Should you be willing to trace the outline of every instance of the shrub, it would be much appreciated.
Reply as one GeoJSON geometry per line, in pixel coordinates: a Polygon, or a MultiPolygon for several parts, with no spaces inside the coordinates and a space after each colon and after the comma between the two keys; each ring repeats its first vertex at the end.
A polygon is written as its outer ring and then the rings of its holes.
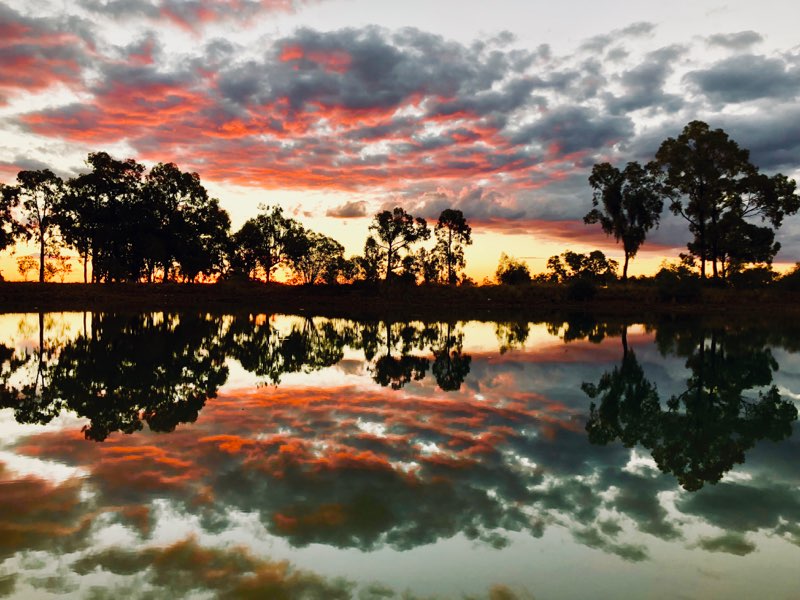
{"type": "Polygon", "coordinates": [[[581,302],[591,300],[597,295],[597,286],[592,280],[586,277],[580,277],[569,283],[566,294],[568,300],[581,302]]]}
{"type": "Polygon", "coordinates": [[[682,303],[695,301],[701,296],[701,283],[698,276],[685,267],[681,266],[679,267],[662,267],[656,275],[655,278],[658,296],[661,301],[682,303]]]}

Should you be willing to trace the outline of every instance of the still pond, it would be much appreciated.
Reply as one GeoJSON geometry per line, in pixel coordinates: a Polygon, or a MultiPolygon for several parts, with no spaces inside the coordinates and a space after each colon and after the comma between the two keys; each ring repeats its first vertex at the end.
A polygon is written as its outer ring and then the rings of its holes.
{"type": "Polygon", "coordinates": [[[0,315],[0,598],[293,598],[378,600],[388,598],[552,599],[571,598],[798,598],[800,594],[800,327],[784,321],[770,327],[675,317],[652,322],[602,321],[582,314],[540,323],[385,323],[275,315],[33,313],[0,315]]]}

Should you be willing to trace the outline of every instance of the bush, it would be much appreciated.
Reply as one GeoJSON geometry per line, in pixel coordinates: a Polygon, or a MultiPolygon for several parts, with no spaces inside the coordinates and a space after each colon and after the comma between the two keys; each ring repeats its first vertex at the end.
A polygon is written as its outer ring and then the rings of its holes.
{"type": "Polygon", "coordinates": [[[580,277],[569,283],[567,287],[566,298],[571,301],[579,301],[581,302],[591,300],[597,295],[597,286],[593,281],[586,277],[580,277]]]}
{"type": "Polygon", "coordinates": [[[659,270],[655,277],[657,293],[660,300],[666,302],[675,302],[680,303],[691,302],[699,299],[701,292],[701,283],[699,277],[684,267],[664,267],[659,270]]]}
{"type": "Polygon", "coordinates": [[[775,280],[777,274],[768,267],[755,267],[731,274],[729,280],[732,286],[738,289],[755,289],[769,287],[775,280]]]}
{"type": "Polygon", "coordinates": [[[527,265],[523,262],[508,256],[503,252],[496,272],[497,281],[502,284],[511,285],[522,285],[531,283],[532,279],[527,265]]]}
{"type": "Polygon", "coordinates": [[[777,282],[778,287],[783,290],[796,292],[800,290],[800,263],[797,263],[792,271],[789,272],[782,276],[777,282]]]}

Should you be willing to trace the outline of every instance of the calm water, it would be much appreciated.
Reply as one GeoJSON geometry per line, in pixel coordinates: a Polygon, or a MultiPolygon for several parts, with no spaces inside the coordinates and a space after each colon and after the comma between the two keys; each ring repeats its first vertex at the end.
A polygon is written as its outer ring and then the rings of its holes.
{"type": "Polygon", "coordinates": [[[781,322],[772,330],[691,320],[643,324],[571,318],[549,323],[368,323],[284,316],[223,317],[155,314],[135,315],[74,314],[0,314],[0,596],[122,598],[481,598],[798,598],[800,594],[800,440],[796,415],[800,400],[800,328],[781,322]]]}

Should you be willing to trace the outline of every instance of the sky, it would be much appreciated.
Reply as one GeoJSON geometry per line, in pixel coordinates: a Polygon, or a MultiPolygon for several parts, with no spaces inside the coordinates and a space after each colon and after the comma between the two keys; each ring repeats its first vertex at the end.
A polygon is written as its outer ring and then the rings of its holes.
{"type": "MultiPolygon", "coordinates": [[[[525,259],[534,271],[543,271],[547,257],[567,250],[584,251],[600,248],[621,262],[622,250],[596,226],[585,226],[581,219],[592,206],[588,177],[594,163],[650,160],[661,142],[697,118],[728,132],[764,172],[800,176],[800,47],[796,33],[800,7],[785,0],[656,3],[496,0],[491,3],[457,0],[186,0],[0,1],[0,182],[12,183],[18,170],[49,167],[66,178],[84,171],[88,152],[104,150],[118,158],[132,157],[144,163],[173,162],[184,170],[195,171],[239,227],[262,204],[278,204],[308,227],[340,240],[349,254],[361,253],[373,214],[397,205],[434,223],[443,208],[461,209],[473,227],[474,244],[467,250],[467,273],[478,281],[493,274],[501,252],[525,259]]],[[[665,211],[660,228],[652,233],[629,269],[632,274],[654,272],[663,258],[676,258],[690,237],[684,222],[665,211]]],[[[779,233],[778,267],[800,261],[800,217],[789,217],[779,233]]],[[[5,277],[13,277],[13,260],[6,251],[0,265],[5,277]]]]}

